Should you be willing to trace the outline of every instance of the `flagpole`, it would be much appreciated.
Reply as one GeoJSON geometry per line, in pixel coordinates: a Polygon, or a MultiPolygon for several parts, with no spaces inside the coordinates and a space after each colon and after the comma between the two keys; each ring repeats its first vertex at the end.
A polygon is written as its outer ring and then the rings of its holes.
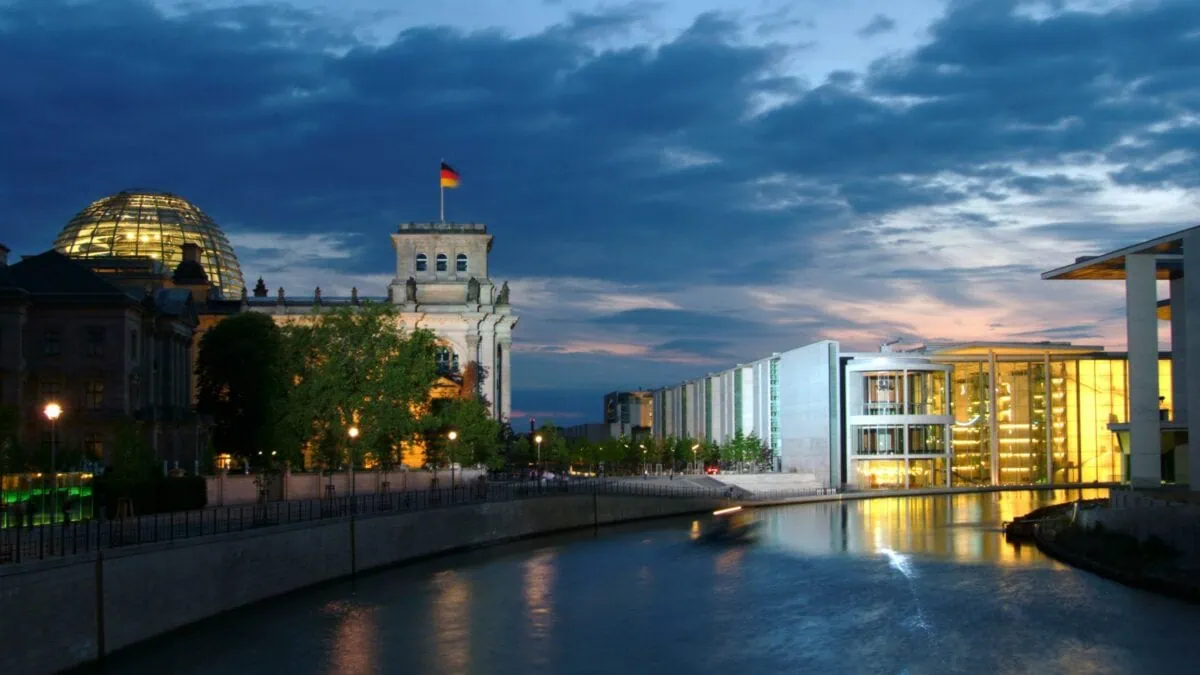
{"type": "MultiPolygon", "coordinates": [[[[444,208],[444,203],[445,185],[441,178],[441,170],[439,167],[440,206],[440,218],[439,222],[445,223],[444,208]]],[[[444,158],[442,158],[440,166],[444,165],[444,158]]]]}

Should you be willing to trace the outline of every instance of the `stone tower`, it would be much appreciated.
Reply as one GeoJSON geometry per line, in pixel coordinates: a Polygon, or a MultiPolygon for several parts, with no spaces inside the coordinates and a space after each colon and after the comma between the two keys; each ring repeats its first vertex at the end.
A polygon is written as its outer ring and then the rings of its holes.
{"type": "Polygon", "coordinates": [[[507,285],[498,289],[489,277],[488,257],[493,241],[484,224],[434,223],[405,223],[391,237],[396,256],[396,275],[389,288],[389,294],[398,311],[405,329],[423,328],[432,331],[443,341],[444,350],[439,356],[439,364],[449,369],[462,369],[474,361],[484,369],[480,388],[490,403],[493,416],[506,421],[511,413],[511,358],[512,332],[519,319],[509,307],[507,285]]]}

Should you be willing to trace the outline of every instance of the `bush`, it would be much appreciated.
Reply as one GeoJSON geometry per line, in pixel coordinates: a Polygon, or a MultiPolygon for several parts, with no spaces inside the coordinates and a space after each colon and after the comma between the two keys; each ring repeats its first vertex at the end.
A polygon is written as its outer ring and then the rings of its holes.
{"type": "Polygon", "coordinates": [[[98,506],[102,505],[107,518],[116,518],[118,503],[123,496],[130,499],[135,516],[198,509],[205,507],[207,503],[207,490],[206,479],[201,476],[159,477],[128,484],[116,484],[104,476],[96,477],[94,487],[98,506]]]}

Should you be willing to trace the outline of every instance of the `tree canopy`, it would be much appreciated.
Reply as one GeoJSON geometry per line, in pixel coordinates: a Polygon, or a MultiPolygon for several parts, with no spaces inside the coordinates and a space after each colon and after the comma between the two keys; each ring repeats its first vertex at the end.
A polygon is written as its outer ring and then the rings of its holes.
{"type": "Polygon", "coordinates": [[[285,389],[281,368],[282,334],[270,316],[256,313],[243,313],[224,320],[203,335],[200,341],[197,362],[197,410],[214,418],[213,443],[226,452],[243,457],[255,457],[259,451],[270,447],[285,389]]]}

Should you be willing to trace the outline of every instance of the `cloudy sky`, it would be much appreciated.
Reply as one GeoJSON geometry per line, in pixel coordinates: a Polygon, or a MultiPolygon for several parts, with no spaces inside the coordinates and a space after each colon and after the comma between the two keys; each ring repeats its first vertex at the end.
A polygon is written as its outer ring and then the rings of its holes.
{"type": "Polygon", "coordinates": [[[603,391],[666,384],[827,337],[866,350],[893,336],[912,340],[1051,339],[1123,348],[1123,289],[1119,283],[1040,282],[1038,273],[1090,254],[1194,224],[1200,172],[1200,1],[684,0],[613,2],[590,0],[289,0],[257,4],[233,0],[0,0],[0,237],[19,254],[44,250],[71,215],[94,199],[130,186],[178,192],[211,214],[233,238],[247,278],[296,292],[383,294],[394,264],[387,236],[400,221],[437,219],[437,163],[443,156],[462,173],[463,186],[447,195],[447,218],[487,222],[496,239],[491,262],[522,316],[514,360],[514,404],[521,412],[567,424],[599,419],[603,391]]]}

